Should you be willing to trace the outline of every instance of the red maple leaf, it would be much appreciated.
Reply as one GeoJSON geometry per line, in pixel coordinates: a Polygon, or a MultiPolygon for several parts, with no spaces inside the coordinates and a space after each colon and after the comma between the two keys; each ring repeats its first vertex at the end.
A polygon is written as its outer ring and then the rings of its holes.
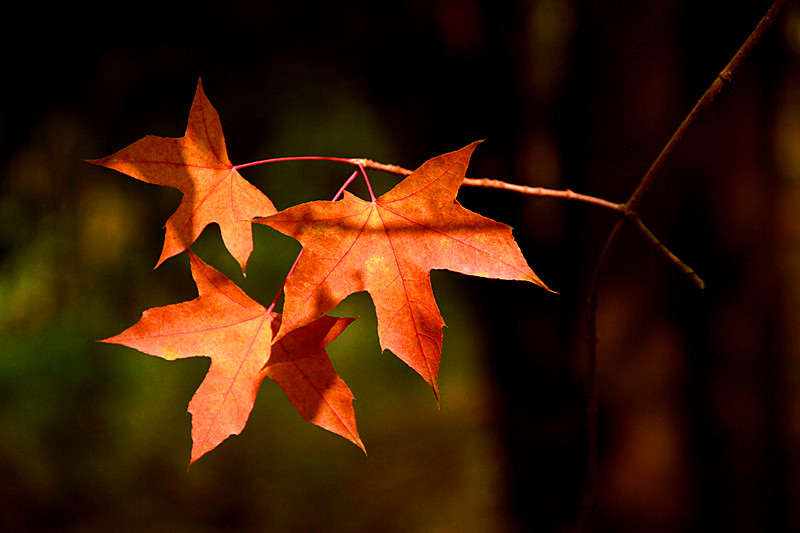
{"type": "Polygon", "coordinates": [[[203,92],[199,80],[185,135],[181,138],[168,138],[148,136],[107,157],[88,162],[117,170],[147,183],[174,187],[184,194],[177,211],[167,220],[164,245],[156,267],[165,260],[186,250],[198,237],[209,223],[218,223],[225,245],[244,271],[253,248],[251,219],[258,216],[266,216],[276,212],[274,205],[263,193],[243,178],[229,160],[219,116],[203,92]]]}
{"type": "Polygon", "coordinates": [[[373,201],[365,201],[347,192],[339,202],[314,201],[289,208],[269,217],[255,220],[301,241],[303,253],[285,285],[283,319],[278,338],[323,316],[347,296],[355,292],[368,291],[376,308],[381,349],[389,349],[426,379],[438,396],[437,376],[441,353],[443,320],[434,299],[429,275],[430,269],[446,269],[471,275],[531,282],[547,288],[528,266],[512,236],[510,227],[465,209],[455,199],[477,142],[462,149],[431,159],[387,193],[373,201]]]}
{"type": "Polygon", "coordinates": [[[273,344],[273,336],[280,324],[280,315],[269,311],[251,299],[230,280],[189,252],[192,272],[200,297],[190,301],[147,310],[138,322],[120,334],[102,341],[124,345],[169,360],[203,355],[212,358],[209,371],[190,402],[188,409],[192,416],[192,441],[191,464],[231,435],[240,433],[246,424],[263,379],[268,376],[279,384],[304,419],[342,436],[364,449],[356,428],[352,393],[334,371],[324,348],[355,319],[324,316],[273,344]]]}

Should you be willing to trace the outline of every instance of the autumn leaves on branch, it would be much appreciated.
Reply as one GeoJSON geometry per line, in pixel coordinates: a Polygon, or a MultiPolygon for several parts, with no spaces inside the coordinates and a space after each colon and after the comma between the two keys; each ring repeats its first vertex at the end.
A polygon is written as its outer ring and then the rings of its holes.
{"type": "Polygon", "coordinates": [[[108,157],[90,161],[149,183],[173,187],[183,192],[182,202],[167,222],[163,250],[155,266],[189,249],[208,224],[217,223],[225,246],[244,271],[253,249],[252,223],[266,225],[299,241],[303,248],[272,303],[267,308],[251,299],[235,284],[189,251],[191,270],[200,295],[192,301],[147,310],[135,325],[103,342],[121,344],[169,360],[203,355],[212,359],[210,369],[188,406],[193,419],[191,463],[245,427],[263,378],[268,377],[280,385],[303,419],[344,437],[365,449],[356,427],[352,392],[336,373],[324,349],[355,319],[327,316],[348,295],[366,290],[375,305],[380,346],[396,355],[428,382],[438,399],[438,370],[441,357],[444,321],[435,302],[430,280],[430,270],[445,269],[474,276],[530,282],[549,290],[528,266],[507,225],[481,216],[462,207],[455,198],[461,185],[501,188],[524,194],[580,201],[611,209],[634,220],[639,228],[682,271],[702,287],[698,276],[666,249],[625,205],[567,191],[519,186],[496,180],[465,178],[469,159],[479,142],[430,160],[414,171],[369,160],[314,156],[277,158],[236,165],[229,161],[219,116],[198,84],[185,134],[182,138],[146,137],[108,157]],[[239,174],[243,168],[282,161],[313,159],[336,161],[357,167],[330,201],[311,201],[278,212],[269,198],[239,174]],[[370,168],[405,176],[392,190],[376,198],[365,170],[370,168]],[[363,200],[345,190],[359,175],[364,179],[371,198],[363,200]],[[282,314],[273,310],[283,294],[282,314]]]}
{"type": "Polygon", "coordinates": [[[333,158],[282,158],[278,160],[327,159],[358,166],[331,201],[308,202],[277,212],[270,199],[241,176],[238,169],[279,160],[234,165],[229,161],[219,117],[198,83],[185,135],[178,139],[149,136],[110,156],[89,162],[117,170],[145,182],[178,188],[184,196],[176,212],[167,220],[164,246],[157,264],[188,249],[208,224],[218,223],[225,245],[244,271],[253,247],[252,222],[269,226],[298,240],[304,246],[282,288],[284,298],[282,315],[273,311],[279,296],[266,308],[251,299],[230,280],[189,252],[192,273],[200,295],[195,300],[147,310],[136,324],[104,342],[122,344],[167,360],[203,355],[212,359],[210,369],[188,406],[192,417],[192,462],[244,428],[263,378],[268,377],[281,386],[302,418],[342,436],[364,449],[356,428],[352,393],[334,370],[324,349],[355,319],[330,317],[326,314],[351,293],[367,291],[375,304],[381,349],[390,350],[423,377],[438,396],[438,375],[444,322],[435,301],[430,281],[431,269],[445,269],[476,276],[530,282],[548,290],[526,262],[508,226],[466,210],[455,200],[476,143],[428,161],[389,191],[376,199],[368,180],[365,160],[333,158]],[[344,190],[360,174],[366,182],[371,198],[365,201],[344,190]]]}

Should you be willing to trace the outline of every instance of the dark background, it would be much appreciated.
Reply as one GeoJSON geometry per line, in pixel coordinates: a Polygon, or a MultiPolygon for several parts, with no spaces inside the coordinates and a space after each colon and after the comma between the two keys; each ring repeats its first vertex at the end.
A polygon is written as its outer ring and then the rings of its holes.
{"type": "MultiPolygon", "coordinates": [[[[233,163],[287,155],[363,157],[410,167],[481,138],[469,174],[535,186],[567,188],[615,201],[625,200],[675,128],[763,15],[770,2],[644,2],[448,0],[319,3],[295,2],[150,2],[47,6],[20,4],[2,33],[0,133],[0,531],[124,531],[567,531],[577,518],[585,461],[585,302],[588,280],[615,216],[596,207],[491,190],[464,189],[458,199],[470,209],[510,224],[533,269],[560,294],[553,296],[532,286],[433,272],[433,283],[447,327],[441,372],[441,410],[424,382],[390,354],[380,355],[370,301],[363,294],[348,299],[336,313],[363,317],[329,348],[334,365],[351,387],[368,458],[348,442],[301,421],[277,386],[265,382],[247,428],[187,470],[190,445],[187,403],[207,368],[207,359],[165,362],[125,348],[95,342],[131,326],[145,309],[196,297],[185,254],[152,270],[162,245],[164,223],[180,202],[180,195],[83,162],[117,151],[145,135],[182,136],[198,77],[220,115],[233,163]]],[[[634,231],[625,232],[605,269],[600,292],[600,484],[597,531],[792,531],[800,528],[800,475],[793,451],[800,442],[800,91],[797,74],[800,12],[792,3],[711,110],[686,137],[642,206],[643,220],[705,279],[709,288],[699,292],[634,231]]],[[[255,228],[256,247],[245,281],[211,226],[192,249],[265,305],[273,299],[298,247],[265,227],[255,228]]],[[[332,195],[351,170],[331,163],[288,163],[243,171],[279,208],[332,195]]],[[[371,173],[381,193],[397,178],[371,173]]]]}

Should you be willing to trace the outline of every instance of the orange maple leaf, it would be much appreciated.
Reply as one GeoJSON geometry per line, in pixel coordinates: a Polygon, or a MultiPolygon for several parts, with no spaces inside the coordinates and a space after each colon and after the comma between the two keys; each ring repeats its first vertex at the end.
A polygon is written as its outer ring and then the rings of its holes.
{"type": "Polygon", "coordinates": [[[251,218],[276,213],[274,205],[262,192],[243,178],[229,160],[219,116],[203,92],[202,85],[199,81],[193,102],[185,135],[181,138],[168,138],[148,136],[107,157],[87,162],[114,169],[148,183],[173,187],[181,191],[184,196],[177,210],[167,221],[164,245],[156,267],[165,260],[186,250],[198,237],[209,223],[218,223],[226,247],[244,270],[253,248],[251,218]]]}
{"type": "Polygon", "coordinates": [[[323,316],[347,296],[355,292],[368,291],[376,308],[381,349],[388,349],[419,373],[433,388],[438,398],[437,376],[441,353],[443,320],[434,299],[429,275],[430,269],[446,269],[471,275],[503,279],[528,281],[548,289],[528,266],[512,236],[509,226],[481,216],[462,207],[455,199],[477,141],[460,150],[431,159],[376,201],[365,201],[347,192],[336,202],[316,201],[294,206],[269,217],[256,220],[300,241],[304,249],[295,269],[286,282],[282,324],[276,339],[323,316]]]}
{"type": "Polygon", "coordinates": [[[230,280],[189,252],[192,272],[200,297],[190,301],[147,310],[138,322],[120,334],[102,341],[128,346],[149,354],[171,360],[202,355],[212,358],[209,371],[190,402],[188,409],[192,416],[192,448],[190,464],[231,436],[240,433],[246,425],[262,380],[268,376],[279,384],[304,419],[346,438],[364,449],[356,428],[352,392],[334,371],[324,349],[355,319],[324,316],[273,344],[273,335],[280,323],[280,315],[269,311],[251,299],[230,280]]]}

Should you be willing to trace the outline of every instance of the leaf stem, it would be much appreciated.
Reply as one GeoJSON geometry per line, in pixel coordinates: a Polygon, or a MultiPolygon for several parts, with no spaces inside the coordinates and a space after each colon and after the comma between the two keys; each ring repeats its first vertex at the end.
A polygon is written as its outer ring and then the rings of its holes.
{"type": "MultiPolygon", "coordinates": [[[[294,271],[304,251],[301,249],[289,270],[279,290],[267,310],[267,312],[272,312],[278,300],[284,291],[286,283],[289,277],[294,271]]],[[[358,175],[360,171],[354,171],[342,185],[332,199],[332,201],[337,201],[343,194],[346,188],[358,175]]],[[[370,187],[370,194],[372,191],[370,187]]]]}
{"type": "Polygon", "coordinates": [[[358,165],[362,175],[363,175],[372,202],[375,202],[376,200],[370,181],[367,175],[363,160],[355,160],[355,163],[358,165]]]}
{"type": "MultiPolygon", "coordinates": [[[[337,162],[345,163],[358,166],[363,176],[372,202],[376,200],[371,184],[366,172],[364,159],[359,159],[322,156],[286,156],[288,157],[271,158],[232,166],[237,171],[241,169],[266,164],[280,162],[303,161],[315,160],[337,162]]],[[[355,173],[345,183],[334,198],[333,202],[337,200],[339,196],[350,182],[355,178],[355,173]]]]}
{"type": "Polygon", "coordinates": [[[279,290],[273,300],[270,306],[268,307],[267,312],[272,312],[278,300],[283,293],[288,278],[294,271],[304,251],[301,249],[294,261],[287,274],[279,290]]]}
{"type": "Polygon", "coordinates": [[[343,184],[332,199],[332,201],[337,201],[342,195],[347,186],[358,176],[359,172],[355,170],[350,176],[343,184]]]}
{"type": "Polygon", "coordinates": [[[236,165],[232,166],[234,170],[238,170],[259,165],[279,162],[302,161],[315,160],[339,162],[358,165],[358,160],[343,158],[323,156],[287,156],[289,157],[272,158],[236,165]]]}

